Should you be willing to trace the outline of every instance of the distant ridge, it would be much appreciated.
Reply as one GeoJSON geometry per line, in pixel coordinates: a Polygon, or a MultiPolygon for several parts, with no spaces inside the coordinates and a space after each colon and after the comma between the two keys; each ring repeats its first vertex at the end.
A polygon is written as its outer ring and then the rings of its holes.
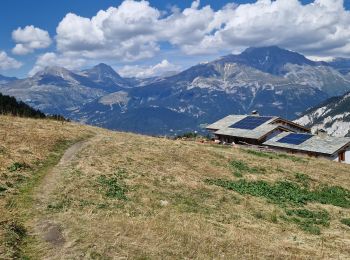
{"type": "Polygon", "coordinates": [[[318,105],[329,98],[342,95],[350,91],[350,73],[345,74],[348,65],[344,59],[341,64],[313,61],[299,53],[275,46],[252,47],[236,55],[230,54],[205,63],[195,65],[183,71],[166,77],[140,78],[123,78],[109,65],[101,63],[91,68],[74,72],[61,67],[48,67],[31,77],[14,81],[0,85],[0,92],[21,99],[30,106],[47,114],[60,114],[73,120],[108,128],[156,135],[173,135],[194,130],[201,132],[204,125],[230,114],[247,114],[254,110],[258,110],[260,114],[281,116],[293,120],[300,117],[307,109],[318,105]]]}
{"type": "Polygon", "coordinates": [[[251,47],[247,49],[238,55],[231,55],[225,56],[220,60],[223,62],[231,62],[250,66],[261,71],[275,75],[282,75],[286,73],[284,66],[289,63],[289,64],[304,65],[315,66],[321,64],[320,62],[316,62],[308,59],[301,54],[281,48],[277,46],[269,46],[265,47],[251,47]]]}

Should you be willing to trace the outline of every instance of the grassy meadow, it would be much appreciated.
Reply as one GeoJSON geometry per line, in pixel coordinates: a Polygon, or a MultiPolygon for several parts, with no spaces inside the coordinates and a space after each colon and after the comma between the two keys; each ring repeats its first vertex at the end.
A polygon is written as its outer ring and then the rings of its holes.
{"type": "Polygon", "coordinates": [[[0,116],[0,210],[5,213],[0,215],[0,258],[51,259],[290,259],[349,259],[350,252],[350,166],[324,160],[278,153],[272,153],[192,141],[172,140],[111,131],[70,123],[62,123],[49,120],[34,120],[0,116]],[[77,143],[81,143],[67,158],[59,163],[61,157],[68,148],[77,143]]]}

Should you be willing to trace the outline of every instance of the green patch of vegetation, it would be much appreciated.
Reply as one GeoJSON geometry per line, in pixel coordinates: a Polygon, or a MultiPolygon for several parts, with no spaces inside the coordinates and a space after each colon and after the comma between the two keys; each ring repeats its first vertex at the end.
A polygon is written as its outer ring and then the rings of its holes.
{"type": "Polygon", "coordinates": [[[233,190],[241,194],[248,194],[254,196],[267,198],[271,202],[275,204],[305,204],[308,199],[306,190],[302,189],[297,185],[293,183],[289,182],[278,182],[274,184],[270,184],[264,181],[254,181],[250,182],[245,180],[232,181],[226,180],[219,179],[215,180],[207,180],[208,184],[219,186],[231,190],[233,190]]]}
{"type": "Polygon", "coordinates": [[[304,187],[308,187],[311,179],[310,178],[308,175],[301,173],[296,173],[295,176],[296,181],[304,186],[304,187]]]}
{"type": "Polygon", "coordinates": [[[263,174],[266,172],[265,168],[255,167],[250,167],[249,165],[242,161],[238,160],[233,160],[230,162],[230,166],[233,171],[234,175],[237,177],[243,177],[244,172],[245,173],[256,174],[263,174]]]}
{"type": "Polygon", "coordinates": [[[313,211],[306,209],[293,209],[291,210],[286,210],[286,214],[287,214],[286,220],[290,221],[297,224],[301,229],[312,234],[319,235],[321,232],[319,226],[320,225],[325,226],[329,226],[330,217],[328,212],[324,210],[318,211],[313,211]]]}
{"type": "Polygon", "coordinates": [[[310,201],[318,202],[322,204],[327,204],[345,208],[350,208],[350,191],[338,186],[322,186],[324,187],[320,187],[314,191],[310,192],[309,197],[310,197],[310,201]]]}
{"type": "MultiPolygon", "coordinates": [[[[310,202],[314,202],[324,204],[337,206],[345,208],[350,208],[350,192],[342,187],[332,186],[321,186],[312,190],[308,188],[309,176],[299,174],[295,177],[301,182],[303,186],[289,181],[279,181],[275,183],[269,183],[265,181],[248,181],[243,179],[236,181],[218,179],[214,180],[207,179],[205,183],[218,186],[235,191],[241,194],[246,194],[258,197],[266,198],[271,203],[276,204],[285,209],[286,213],[285,220],[295,223],[303,230],[312,234],[318,235],[321,231],[319,226],[329,226],[330,218],[329,214],[326,210],[316,211],[312,211],[304,208],[298,209],[286,209],[287,205],[302,206],[310,202]]],[[[342,223],[350,226],[350,219],[342,220],[342,223]]],[[[277,215],[270,220],[277,223],[277,215]]],[[[260,216],[254,216],[258,218],[260,216]]]]}
{"type": "Polygon", "coordinates": [[[211,180],[209,179],[205,181],[209,184],[219,186],[231,190],[233,190],[241,194],[248,194],[253,196],[266,198],[269,202],[280,205],[286,205],[290,204],[295,205],[303,205],[309,202],[315,202],[337,206],[346,208],[350,208],[350,192],[340,187],[320,187],[315,190],[310,190],[295,183],[285,181],[281,181],[271,184],[265,181],[250,181],[242,180],[234,181],[218,179],[211,180]]]}
{"type": "Polygon", "coordinates": [[[286,159],[290,160],[294,162],[305,162],[305,159],[291,155],[286,154],[282,153],[268,152],[259,151],[250,149],[243,149],[243,151],[249,154],[259,157],[273,159],[286,159]]]}
{"type": "Polygon", "coordinates": [[[16,221],[12,220],[14,221],[5,222],[1,223],[5,232],[5,238],[4,242],[6,247],[8,251],[7,253],[11,259],[23,259],[22,256],[22,252],[21,247],[23,240],[26,236],[27,232],[24,226],[16,221]]]}
{"type": "Polygon", "coordinates": [[[126,172],[123,170],[119,170],[112,176],[104,176],[106,175],[99,176],[97,180],[100,185],[102,185],[104,192],[106,197],[112,198],[120,200],[127,200],[127,198],[126,194],[128,190],[123,180],[126,178],[126,172]]]}
{"type": "Polygon", "coordinates": [[[350,218],[343,218],[342,220],[341,218],[341,223],[350,227],[350,218]]]}
{"type": "Polygon", "coordinates": [[[321,233],[321,231],[319,227],[315,225],[309,224],[301,224],[300,227],[302,230],[314,235],[320,235],[321,233]]]}
{"type": "Polygon", "coordinates": [[[306,209],[300,208],[302,209],[296,209],[286,210],[286,214],[289,216],[295,216],[299,218],[305,219],[310,221],[310,223],[319,225],[328,226],[329,226],[329,222],[330,218],[329,213],[325,210],[317,211],[313,211],[306,209]]]}
{"type": "Polygon", "coordinates": [[[25,169],[30,168],[29,165],[28,165],[25,163],[16,162],[14,163],[10,166],[8,167],[8,171],[12,172],[21,170],[25,169]]]}

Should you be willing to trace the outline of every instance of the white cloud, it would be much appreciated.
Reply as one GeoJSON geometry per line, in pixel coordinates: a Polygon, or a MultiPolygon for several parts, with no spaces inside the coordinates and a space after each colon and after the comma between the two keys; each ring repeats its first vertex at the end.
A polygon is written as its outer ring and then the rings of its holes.
{"type": "Polygon", "coordinates": [[[150,6],[147,1],[138,1],[126,0],[117,8],[111,7],[105,11],[101,10],[91,19],[78,16],[75,14],[67,14],[57,27],[57,46],[59,51],[82,57],[91,58],[109,58],[114,57],[126,61],[131,61],[139,59],[152,57],[159,49],[157,42],[157,25],[161,12],[150,6]]]}
{"type": "Polygon", "coordinates": [[[164,60],[159,63],[155,65],[151,66],[143,66],[135,65],[133,66],[127,65],[120,69],[118,71],[119,74],[124,77],[130,77],[145,78],[149,77],[160,76],[166,74],[170,72],[174,72],[179,71],[180,67],[180,66],[171,63],[167,60],[164,60]]]}
{"type": "Polygon", "coordinates": [[[313,4],[304,5],[297,0],[259,0],[255,3],[238,5],[231,2],[216,12],[209,6],[200,7],[200,1],[193,1],[191,6],[181,11],[177,8],[173,8],[171,13],[166,15],[161,11],[153,7],[146,1],[125,0],[119,7],[112,7],[104,11],[100,11],[91,19],[78,16],[74,14],[67,14],[57,28],[57,43],[59,51],[90,58],[113,57],[126,61],[153,57],[159,50],[162,42],[167,42],[177,47],[187,54],[216,53],[222,51],[238,51],[250,46],[277,45],[304,52],[308,55],[314,55],[318,52],[324,52],[328,56],[332,54],[347,54],[350,48],[350,31],[347,26],[350,22],[350,12],[344,9],[342,0],[315,0],[313,4]]]}
{"type": "Polygon", "coordinates": [[[16,69],[21,67],[22,65],[22,63],[18,61],[11,57],[9,57],[5,51],[0,51],[0,70],[16,69]]]}
{"type": "Polygon", "coordinates": [[[204,52],[217,49],[224,50],[241,50],[250,46],[257,46],[276,45],[302,52],[307,55],[329,56],[332,55],[349,55],[350,47],[350,31],[348,26],[350,23],[350,12],[344,9],[342,0],[317,0],[313,3],[307,5],[303,5],[297,0],[278,0],[274,1],[266,0],[260,0],[253,4],[244,4],[219,11],[215,13],[216,19],[221,21],[221,25],[220,29],[204,36],[201,41],[187,45],[186,49],[190,54],[193,49],[194,53],[199,52],[204,52]]]}
{"type": "Polygon", "coordinates": [[[46,68],[47,67],[54,66],[58,66],[73,70],[73,69],[77,69],[85,65],[86,64],[86,60],[81,58],[73,58],[68,56],[60,55],[57,54],[53,52],[49,52],[39,56],[34,66],[30,72],[27,75],[32,76],[36,73],[46,68]]]}
{"type": "Polygon", "coordinates": [[[30,53],[31,53],[36,49],[41,49],[49,47],[52,41],[50,37],[48,32],[39,28],[37,28],[32,25],[23,28],[19,28],[15,30],[12,32],[12,36],[13,40],[17,43],[15,47],[12,50],[13,53],[17,55],[24,55],[30,53]]]}
{"type": "MultiPolygon", "coordinates": [[[[56,28],[57,57],[63,65],[68,60],[89,60],[89,62],[103,60],[110,60],[114,63],[124,63],[153,57],[163,50],[164,43],[171,46],[173,55],[180,52],[190,55],[213,54],[227,52],[232,52],[236,53],[248,47],[274,45],[298,51],[306,55],[321,57],[350,56],[350,12],[343,7],[343,0],[315,0],[312,4],[303,5],[299,0],[258,0],[254,3],[237,5],[233,2],[226,5],[219,10],[215,10],[208,6],[201,6],[199,0],[194,1],[186,8],[182,10],[174,7],[168,13],[151,6],[148,1],[125,0],[117,7],[111,7],[106,10],[101,10],[91,18],[83,17],[70,13],[65,16],[56,28]]],[[[13,50],[18,53],[25,53],[28,48],[22,39],[13,50]]],[[[44,57],[40,57],[36,65],[41,64],[44,57]]]]}

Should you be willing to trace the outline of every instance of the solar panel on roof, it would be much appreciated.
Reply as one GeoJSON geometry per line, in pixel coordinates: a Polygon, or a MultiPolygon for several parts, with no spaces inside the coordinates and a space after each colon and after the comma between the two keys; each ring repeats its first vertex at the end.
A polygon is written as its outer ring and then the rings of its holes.
{"type": "Polygon", "coordinates": [[[264,117],[252,116],[248,116],[243,119],[237,122],[230,126],[232,128],[245,129],[252,130],[263,124],[273,118],[271,117],[264,117]]]}
{"type": "Polygon", "coordinates": [[[286,136],[278,140],[277,142],[282,143],[292,144],[297,145],[301,144],[307,140],[312,137],[312,135],[304,134],[291,133],[286,136]]]}

